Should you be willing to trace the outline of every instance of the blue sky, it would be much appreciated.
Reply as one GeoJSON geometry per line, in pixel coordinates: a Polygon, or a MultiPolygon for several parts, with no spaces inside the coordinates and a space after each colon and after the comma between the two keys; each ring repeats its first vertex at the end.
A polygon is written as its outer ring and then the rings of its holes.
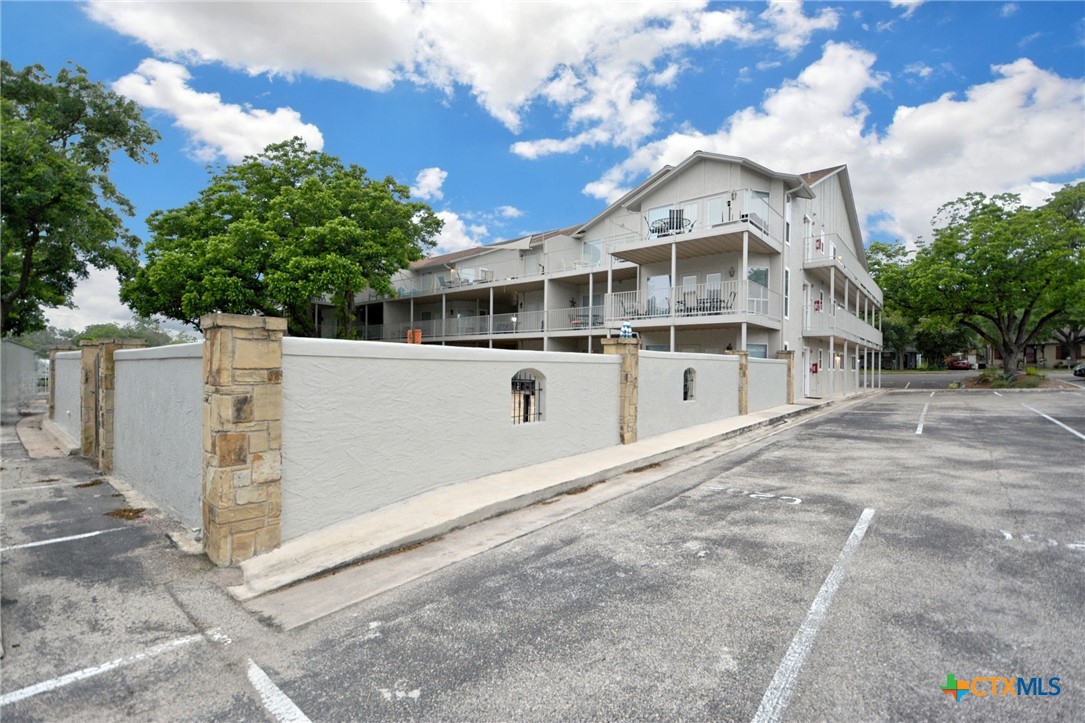
{"type": "MultiPolygon", "coordinates": [[[[297,134],[328,153],[413,186],[446,220],[440,248],[451,250],[585,221],[663,164],[675,164],[696,149],[747,157],[777,170],[795,173],[848,163],[868,242],[930,236],[929,220],[939,205],[972,190],[1017,192],[1037,204],[1062,184],[1085,176],[1085,4],[1078,2],[896,2],[432,3],[0,3],[0,48],[14,66],[41,63],[52,74],[69,59],[143,105],[161,135],[158,165],[141,167],[119,159],[113,177],[138,210],[130,228],[147,240],[144,218],[154,210],[177,207],[193,199],[206,182],[208,163],[231,163],[269,143],[297,134]]],[[[77,309],[51,312],[52,323],[69,328],[128,318],[110,274],[95,273],[77,290],[77,309]]]]}

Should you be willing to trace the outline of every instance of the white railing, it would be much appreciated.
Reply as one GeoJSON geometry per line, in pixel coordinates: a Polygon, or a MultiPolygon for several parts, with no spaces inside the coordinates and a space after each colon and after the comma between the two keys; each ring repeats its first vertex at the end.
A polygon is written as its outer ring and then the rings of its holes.
{"type": "Polygon", "coordinates": [[[558,331],[577,330],[593,328],[600,328],[604,326],[603,308],[602,304],[588,307],[572,307],[547,311],[547,330],[552,331],[558,331]]]}
{"type": "Polygon", "coordinates": [[[397,326],[398,335],[391,341],[406,341],[408,329],[421,329],[423,341],[462,336],[497,335],[513,333],[541,333],[544,329],[547,311],[522,311],[516,313],[470,316],[462,316],[444,319],[416,321],[413,325],[409,323],[402,323],[397,326]]]}
{"type": "Polygon", "coordinates": [[[753,316],[766,317],[779,321],[782,316],[782,296],[777,292],[754,282],[746,281],[730,281],[718,283],[682,286],[651,291],[645,290],[613,293],[606,296],[605,304],[606,322],[612,326],[625,320],[700,317],[710,317],[743,314],[753,316]]]}
{"type": "Polygon", "coordinates": [[[839,306],[835,307],[835,311],[828,306],[822,309],[816,305],[804,307],[804,335],[823,334],[827,333],[843,337],[855,342],[878,348],[882,346],[882,332],[849,311],[839,306]]]}
{"type": "Polygon", "coordinates": [[[883,301],[881,290],[849,247],[837,233],[828,233],[810,236],[804,240],[805,250],[805,261],[807,266],[824,266],[833,265],[840,269],[871,298],[880,306],[883,301]]]}
{"type": "Polygon", "coordinates": [[[648,239],[667,238],[725,224],[747,222],[766,235],[780,240],[783,236],[784,219],[782,214],[772,208],[769,201],[749,187],[682,200],[670,206],[652,209],[643,217],[644,225],[641,233],[618,237],[618,246],[648,239]]]}

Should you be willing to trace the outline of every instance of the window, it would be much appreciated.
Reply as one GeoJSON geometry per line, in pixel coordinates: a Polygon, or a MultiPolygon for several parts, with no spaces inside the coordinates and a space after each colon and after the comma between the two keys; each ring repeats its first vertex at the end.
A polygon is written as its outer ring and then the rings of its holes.
{"type": "Polygon", "coordinates": [[[683,377],[683,401],[693,401],[695,397],[695,381],[696,373],[693,368],[688,368],[684,370],[683,377]]]}
{"type": "Polygon", "coordinates": [[[785,234],[784,238],[785,244],[790,245],[791,241],[792,202],[791,196],[788,196],[785,201],[785,234]]]}
{"type": "Polygon", "coordinates": [[[748,272],[748,313],[752,314],[765,315],[769,314],[769,291],[768,287],[769,269],[765,267],[749,267],[748,272]]]}
{"type": "Polygon", "coordinates": [[[747,344],[748,357],[753,358],[767,359],[767,344],[747,344]]]}
{"type": "Polygon", "coordinates": [[[669,274],[647,277],[647,289],[646,312],[648,316],[668,315],[670,311],[671,278],[669,274]]]}
{"type": "Polygon", "coordinates": [[[513,376],[511,381],[512,403],[511,418],[513,424],[522,424],[543,421],[542,387],[543,375],[535,370],[524,369],[519,371],[513,376]]]}
{"type": "Polygon", "coordinates": [[[783,290],[783,314],[785,319],[789,319],[790,299],[790,269],[785,267],[784,271],[783,290]]]}

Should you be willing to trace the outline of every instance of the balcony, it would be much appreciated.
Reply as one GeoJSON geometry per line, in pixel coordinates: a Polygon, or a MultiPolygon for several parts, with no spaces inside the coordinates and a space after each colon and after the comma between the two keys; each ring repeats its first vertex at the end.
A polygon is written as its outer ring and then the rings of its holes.
{"type": "Polygon", "coordinates": [[[803,335],[809,337],[833,337],[854,343],[878,349],[882,347],[882,332],[839,305],[833,310],[829,308],[822,310],[818,305],[804,307],[803,335]]]}
{"type": "Polygon", "coordinates": [[[732,252],[741,252],[745,235],[752,253],[782,253],[785,222],[782,215],[771,207],[765,194],[751,189],[740,189],[686,200],[673,205],[651,209],[642,218],[640,229],[608,239],[613,245],[612,254],[619,259],[639,264],[645,264],[670,260],[672,242],[678,259],[732,252]]]}
{"type": "Polygon", "coordinates": [[[674,287],[669,289],[632,291],[608,294],[605,299],[606,325],[613,328],[628,320],[636,327],[680,325],[685,326],[699,326],[706,322],[719,323],[750,322],[778,329],[782,318],[782,295],[750,280],[724,282],[674,287]]]}
{"type": "Polygon", "coordinates": [[[803,267],[809,270],[825,269],[826,271],[834,269],[838,270],[879,307],[883,305],[883,296],[881,290],[849,247],[837,234],[823,234],[807,237],[804,241],[805,250],[803,267]]]}

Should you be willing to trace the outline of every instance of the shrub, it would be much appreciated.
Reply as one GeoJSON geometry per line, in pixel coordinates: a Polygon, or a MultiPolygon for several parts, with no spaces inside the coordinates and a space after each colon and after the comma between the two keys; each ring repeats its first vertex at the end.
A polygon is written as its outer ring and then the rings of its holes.
{"type": "Polygon", "coordinates": [[[1025,376],[1015,382],[1014,386],[1017,388],[1032,389],[1037,388],[1041,385],[1042,377],[1038,376],[1025,376]]]}
{"type": "Polygon", "coordinates": [[[981,370],[978,376],[979,382],[986,384],[991,384],[1000,379],[1001,375],[997,369],[991,368],[986,368],[988,369],[981,370]]]}
{"type": "Polygon", "coordinates": [[[1000,376],[991,381],[990,385],[992,389],[1003,389],[1011,387],[1011,382],[1008,381],[1000,376]]]}

